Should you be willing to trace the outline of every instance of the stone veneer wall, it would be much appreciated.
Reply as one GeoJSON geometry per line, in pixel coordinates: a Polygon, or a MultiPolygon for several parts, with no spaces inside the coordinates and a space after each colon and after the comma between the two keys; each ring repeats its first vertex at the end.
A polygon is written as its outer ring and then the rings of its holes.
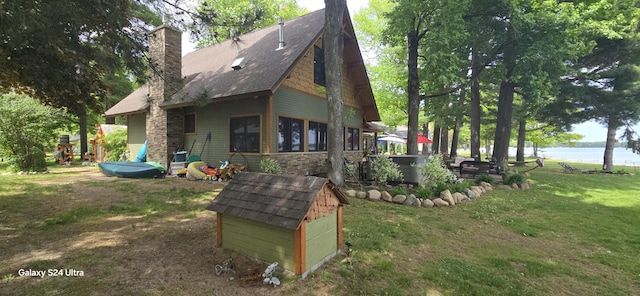
{"type": "Polygon", "coordinates": [[[169,99],[182,85],[181,69],[182,67],[181,32],[170,27],[162,26],[149,34],[150,78],[149,84],[150,88],[149,93],[150,106],[146,119],[147,161],[156,161],[167,168],[174,150],[182,143],[182,110],[168,110],[160,108],[161,104],[169,99]]]}
{"type": "MultiPolygon", "coordinates": [[[[262,156],[265,158],[271,158],[276,160],[285,170],[287,174],[302,175],[316,174],[321,175],[326,175],[328,171],[327,164],[327,152],[301,152],[299,153],[274,153],[262,156]]],[[[361,161],[363,157],[362,151],[344,151],[344,157],[352,163],[357,163],[361,161]]]]}

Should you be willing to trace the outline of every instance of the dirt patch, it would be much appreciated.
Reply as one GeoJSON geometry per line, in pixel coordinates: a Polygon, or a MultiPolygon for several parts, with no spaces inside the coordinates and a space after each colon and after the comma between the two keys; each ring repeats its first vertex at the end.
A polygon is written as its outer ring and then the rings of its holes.
{"type": "MultiPolygon", "coordinates": [[[[312,289],[323,289],[323,285],[312,279],[300,280],[295,276],[283,281],[283,285],[276,288],[264,285],[260,282],[261,278],[243,283],[239,274],[227,273],[217,276],[214,267],[230,258],[235,262],[236,272],[255,273],[264,271],[266,265],[230,251],[215,247],[215,213],[202,210],[187,213],[179,212],[167,215],[111,215],[85,218],[74,223],[46,228],[25,229],[29,222],[37,224],[42,217],[33,217],[33,221],[16,225],[17,220],[32,219],[26,215],[9,217],[1,224],[6,231],[0,232],[0,250],[4,267],[0,268],[0,275],[3,279],[0,291],[1,295],[13,295],[21,293],[26,288],[30,291],[58,291],[63,294],[72,295],[98,294],[103,295],[269,295],[277,294],[302,295],[312,289]],[[20,269],[81,271],[83,276],[51,276],[37,277],[19,276],[20,269]]],[[[105,177],[94,167],[66,167],[65,177],[71,172],[75,177],[44,182],[51,184],[64,184],[70,187],[69,194],[38,199],[41,203],[35,206],[49,209],[53,213],[65,213],[79,209],[99,208],[104,209],[111,205],[125,203],[127,199],[136,198],[136,190],[171,188],[189,189],[199,193],[215,192],[221,190],[222,184],[189,181],[182,179],[168,179],[139,185],[140,181],[105,177]],[[124,193],[110,186],[91,186],[92,182],[99,182],[104,185],[113,182],[136,183],[136,189],[124,193]]],[[[206,205],[207,201],[201,199],[193,202],[206,205]]]]}

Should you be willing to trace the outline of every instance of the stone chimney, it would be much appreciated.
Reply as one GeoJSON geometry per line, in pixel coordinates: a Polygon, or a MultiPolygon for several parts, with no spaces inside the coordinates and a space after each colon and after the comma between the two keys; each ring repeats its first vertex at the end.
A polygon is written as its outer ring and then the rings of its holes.
{"type": "Polygon", "coordinates": [[[149,98],[149,112],[146,119],[147,161],[152,161],[160,163],[168,170],[173,154],[182,144],[183,133],[182,128],[182,109],[165,109],[161,108],[162,103],[170,100],[172,95],[182,87],[182,75],[181,71],[182,65],[181,32],[168,26],[161,26],[149,34],[149,57],[150,61],[149,98]]]}

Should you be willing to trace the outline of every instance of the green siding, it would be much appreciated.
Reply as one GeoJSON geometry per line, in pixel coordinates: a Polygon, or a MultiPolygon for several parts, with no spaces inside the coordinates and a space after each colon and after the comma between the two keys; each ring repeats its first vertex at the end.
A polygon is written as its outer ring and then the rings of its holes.
{"type": "Polygon", "coordinates": [[[319,263],[326,257],[334,253],[337,249],[337,211],[327,216],[309,222],[306,227],[306,265],[308,270],[319,263]]]}
{"type": "Polygon", "coordinates": [[[261,98],[241,99],[230,101],[209,104],[203,107],[191,107],[185,109],[185,113],[189,113],[196,112],[196,134],[185,136],[185,150],[192,153],[200,156],[201,160],[212,166],[219,166],[221,162],[230,159],[235,163],[243,163],[249,166],[250,171],[260,171],[259,164],[261,157],[258,155],[253,155],[235,154],[232,158],[229,152],[229,121],[230,117],[254,115],[260,115],[262,120],[261,126],[262,130],[262,149],[265,149],[266,132],[267,128],[265,115],[266,103],[266,99],[262,96],[261,98]],[[211,131],[211,140],[205,144],[206,136],[211,131]]]}
{"type": "Polygon", "coordinates": [[[264,261],[268,263],[277,262],[285,269],[292,270],[294,265],[293,257],[294,242],[293,244],[294,230],[283,228],[226,215],[222,217],[222,244],[223,248],[230,249],[244,254],[250,257],[264,261]]]}
{"type": "Polygon", "coordinates": [[[127,130],[128,134],[128,148],[130,152],[129,155],[129,160],[134,160],[138,154],[142,147],[146,139],[146,112],[141,114],[128,115],[128,126],[127,130]]]}

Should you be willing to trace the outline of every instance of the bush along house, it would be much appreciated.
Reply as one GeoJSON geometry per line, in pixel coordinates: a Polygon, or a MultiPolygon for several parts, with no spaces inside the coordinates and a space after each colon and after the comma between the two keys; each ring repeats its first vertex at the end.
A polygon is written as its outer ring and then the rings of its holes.
{"type": "MultiPolygon", "coordinates": [[[[226,160],[247,165],[249,171],[260,171],[260,159],[268,157],[276,159],[288,173],[300,175],[326,173],[328,104],[326,100],[323,43],[324,9],[249,33],[230,40],[189,53],[181,57],[181,32],[167,26],[162,26],[149,34],[150,81],[105,112],[106,117],[127,116],[129,155],[136,155],[147,141],[147,159],[168,166],[175,152],[183,150],[200,156],[203,161],[215,166],[226,160]]],[[[379,115],[349,14],[345,10],[344,20],[343,85],[345,158],[354,161],[361,159],[363,152],[362,135],[370,121],[379,121],[379,115]]]]}

